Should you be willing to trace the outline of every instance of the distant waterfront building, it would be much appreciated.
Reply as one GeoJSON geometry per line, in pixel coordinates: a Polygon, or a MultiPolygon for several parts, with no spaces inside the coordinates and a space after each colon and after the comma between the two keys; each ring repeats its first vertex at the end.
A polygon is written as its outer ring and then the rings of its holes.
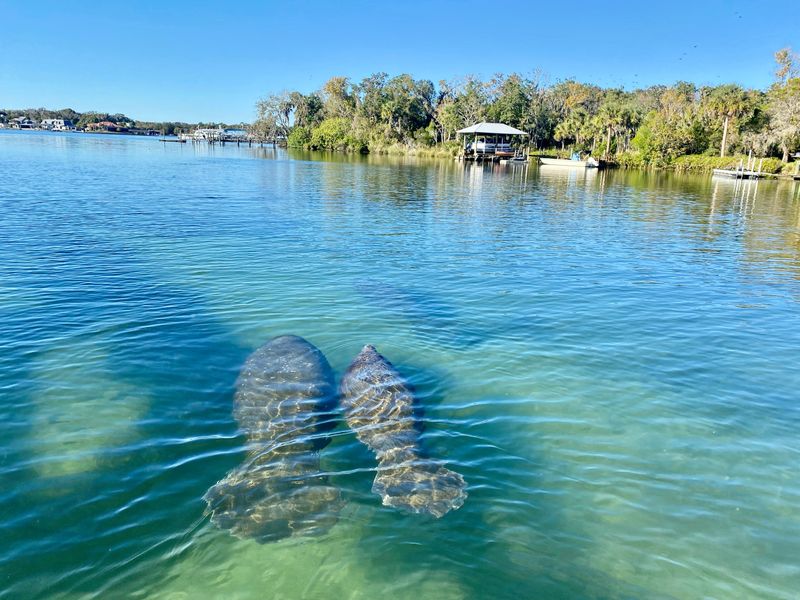
{"type": "Polygon", "coordinates": [[[250,135],[246,129],[239,127],[226,128],[218,127],[216,128],[198,128],[187,134],[181,134],[181,138],[196,141],[223,142],[247,142],[251,140],[250,135]]]}
{"type": "Polygon", "coordinates": [[[75,128],[71,120],[67,119],[43,119],[40,125],[41,129],[56,131],[70,131],[75,129],[75,128]]]}
{"type": "Polygon", "coordinates": [[[225,128],[224,131],[224,136],[228,139],[235,141],[238,140],[247,140],[249,134],[245,129],[241,128],[225,128]]]}
{"type": "Polygon", "coordinates": [[[222,139],[224,132],[223,128],[199,128],[194,130],[192,134],[195,140],[207,140],[214,141],[222,139]]]}
{"type": "Polygon", "coordinates": [[[127,132],[128,128],[122,125],[109,121],[102,121],[97,123],[91,123],[86,126],[85,131],[94,132],[127,132]]]}
{"type": "Polygon", "coordinates": [[[36,122],[24,116],[20,116],[12,119],[11,124],[11,128],[18,129],[34,129],[36,126],[36,122]]]}
{"type": "Polygon", "coordinates": [[[132,127],[128,127],[128,133],[134,135],[153,136],[157,136],[161,134],[160,130],[132,127]]]}
{"type": "Polygon", "coordinates": [[[457,135],[462,135],[464,140],[463,153],[465,157],[493,156],[502,157],[512,157],[516,154],[511,142],[515,138],[520,138],[528,135],[527,133],[502,123],[482,122],[457,131],[457,135]]]}

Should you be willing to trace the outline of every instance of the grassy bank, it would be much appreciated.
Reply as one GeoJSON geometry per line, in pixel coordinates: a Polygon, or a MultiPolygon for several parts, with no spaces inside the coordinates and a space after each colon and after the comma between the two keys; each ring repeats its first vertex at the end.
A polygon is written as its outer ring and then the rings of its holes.
{"type": "Polygon", "coordinates": [[[377,144],[373,143],[369,145],[369,152],[375,154],[402,156],[415,156],[429,158],[455,158],[462,147],[458,144],[441,144],[433,146],[411,146],[397,143],[393,144],[377,144]]]}
{"type": "MultiPolygon", "coordinates": [[[[626,153],[616,158],[612,164],[622,168],[672,170],[676,172],[689,173],[710,173],[715,169],[737,169],[741,165],[748,166],[748,155],[736,155],[723,157],[697,154],[680,156],[671,160],[666,159],[655,163],[644,162],[636,153],[626,153]]],[[[797,167],[796,163],[784,163],[779,159],[770,157],[755,160],[755,169],[761,168],[762,172],[771,175],[789,175],[794,174],[797,167]]]]}

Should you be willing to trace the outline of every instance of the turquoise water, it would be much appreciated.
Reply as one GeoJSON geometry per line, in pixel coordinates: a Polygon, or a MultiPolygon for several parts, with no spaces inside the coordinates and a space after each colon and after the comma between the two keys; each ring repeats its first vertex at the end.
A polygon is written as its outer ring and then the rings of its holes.
{"type": "Polygon", "coordinates": [[[0,142],[0,598],[794,598],[800,586],[800,210],[800,185],[786,182],[735,183],[702,177],[616,172],[570,173],[561,170],[301,154],[268,148],[200,147],[127,137],[4,132],[0,142]],[[439,520],[395,512],[370,493],[375,457],[341,424],[321,454],[323,467],[348,501],[337,524],[326,536],[261,545],[233,538],[207,522],[202,495],[244,457],[245,442],[231,415],[234,380],[247,355],[273,335],[303,335],[322,350],[339,376],[364,344],[373,343],[414,385],[425,414],[424,446],[469,482],[465,506],[439,520]]]}

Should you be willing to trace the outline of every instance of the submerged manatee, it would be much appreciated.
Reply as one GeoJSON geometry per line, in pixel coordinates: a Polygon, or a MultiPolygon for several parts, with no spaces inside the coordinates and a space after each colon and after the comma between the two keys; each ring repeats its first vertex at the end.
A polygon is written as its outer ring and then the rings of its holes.
{"type": "Polygon", "coordinates": [[[460,507],[467,497],[465,480],[460,475],[421,457],[419,445],[419,432],[415,418],[413,395],[393,366],[369,344],[364,347],[348,368],[341,382],[340,391],[342,405],[348,425],[356,432],[357,437],[375,453],[379,462],[378,472],[373,485],[373,492],[381,496],[384,504],[418,513],[427,513],[439,518],[449,511],[460,507]]]}
{"type": "Polygon", "coordinates": [[[327,483],[327,479],[320,471],[318,451],[328,443],[327,433],[335,424],[331,415],[336,399],[333,371],[321,351],[301,337],[281,336],[271,340],[249,356],[237,380],[233,415],[248,439],[247,457],[241,465],[208,490],[205,496],[213,523],[241,538],[253,538],[262,543],[296,535],[308,535],[325,531],[335,523],[340,497],[338,490],[327,483]]]}

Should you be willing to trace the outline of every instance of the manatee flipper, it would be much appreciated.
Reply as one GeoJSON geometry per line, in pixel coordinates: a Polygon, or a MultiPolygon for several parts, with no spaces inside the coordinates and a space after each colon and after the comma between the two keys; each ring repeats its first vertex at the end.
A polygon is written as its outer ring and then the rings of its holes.
{"type": "Polygon", "coordinates": [[[461,475],[421,456],[419,445],[419,434],[415,416],[413,395],[393,366],[371,346],[365,346],[349,367],[342,380],[340,388],[341,401],[348,424],[356,433],[357,437],[375,453],[379,462],[378,471],[373,486],[373,492],[381,496],[383,504],[418,513],[430,514],[438,518],[450,511],[462,506],[467,496],[465,481],[461,475]]]}
{"type": "Polygon", "coordinates": [[[297,478],[281,473],[270,473],[259,469],[242,468],[231,471],[226,477],[210,488],[204,496],[213,524],[239,538],[252,538],[261,543],[277,540],[297,534],[313,535],[327,531],[336,521],[336,512],[341,503],[339,490],[327,484],[325,477],[318,475],[297,478]]]}
{"type": "Polygon", "coordinates": [[[237,381],[234,403],[234,416],[248,439],[248,452],[244,463],[230,472],[204,495],[212,523],[240,538],[252,538],[262,543],[297,535],[310,535],[324,532],[335,523],[341,503],[338,489],[329,485],[320,468],[318,450],[329,442],[327,434],[333,424],[331,412],[336,399],[332,369],[320,351],[304,339],[294,336],[281,336],[272,340],[254,352],[247,360],[237,381]]]}
{"type": "Polygon", "coordinates": [[[381,462],[371,491],[381,496],[383,504],[416,513],[428,513],[439,518],[451,510],[459,508],[464,502],[467,496],[465,489],[466,483],[460,474],[443,467],[433,467],[429,465],[416,465],[412,462],[396,464],[381,462]]]}

